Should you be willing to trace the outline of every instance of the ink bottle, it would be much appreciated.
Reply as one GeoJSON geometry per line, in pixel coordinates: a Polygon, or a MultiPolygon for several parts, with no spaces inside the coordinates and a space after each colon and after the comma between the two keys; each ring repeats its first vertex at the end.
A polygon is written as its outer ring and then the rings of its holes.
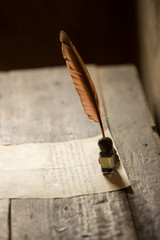
{"type": "Polygon", "coordinates": [[[100,149],[99,158],[99,162],[101,166],[102,173],[104,174],[108,174],[113,173],[116,169],[116,162],[118,155],[117,157],[116,151],[113,147],[113,145],[112,140],[108,137],[104,137],[99,140],[98,143],[100,149]]]}

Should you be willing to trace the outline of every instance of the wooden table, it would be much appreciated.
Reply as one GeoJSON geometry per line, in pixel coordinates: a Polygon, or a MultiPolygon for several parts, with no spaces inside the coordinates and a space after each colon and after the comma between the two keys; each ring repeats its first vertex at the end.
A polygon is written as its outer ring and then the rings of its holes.
{"type": "MultiPolygon", "coordinates": [[[[63,199],[0,199],[0,239],[21,240],[81,239],[121,239],[125,240],[140,239],[151,240],[160,238],[160,141],[155,129],[155,126],[149,111],[135,67],[131,65],[117,66],[108,67],[104,66],[99,67],[91,65],[89,69],[98,88],[113,137],[131,183],[132,187],[124,190],[114,192],[74,197],[63,199]]],[[[49,142],[64,141],[94,136],[101,133],[98,125],[90,122],[84,113],[66,67],[49,68],[28,70],[13,71],[0,74],[0,144],[13,144],[31,142],[49,142]]]]}

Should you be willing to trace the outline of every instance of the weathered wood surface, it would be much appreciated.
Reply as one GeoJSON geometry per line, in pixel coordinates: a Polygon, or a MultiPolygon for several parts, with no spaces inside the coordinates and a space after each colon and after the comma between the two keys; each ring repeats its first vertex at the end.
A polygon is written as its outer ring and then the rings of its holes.
{"type": "Polygon", "coordinates": [[[12,208],[11,215],[13,216],[12,221],[12,235],[13,239],[45,239],[49,240],[54,239],[62,239],[66,240],[73,239],[119,239],[120,237],[123,239],[135,239],[135,232],[127,200],[124,192],[116,192],[109,194],[99,194],[63,199],[46,199],[14,200],[12,202],[12,208]]]}
{"type": "Polygon", "coordinates": [[[1,93],[0,106],[1,111],[0,116],[1,129],[0,138],[0,144],[7,144],[33,142],[50,142],[70,140],[77,138],[84,138],[89,136],[93,136],[100,133],[98,126],[88,121],[87,117],[83,114],[83,110],[68,73],[66,68],[57,67],[53,69],[33,70],[19,71],[14,71],[7,74],[5,73],[0,75],[0,95],[1,93]]]}
{"type": "Polygon", "coordinates": [[[147,96],[147,100],[150,106],[150,108],[157,123],[159,132],[160,134],[160,0],[153,0],[151,1],[141,0],[136,1],[137,9],[137,18],[138,36],[138,40],[139,67],[144,86],[145,91],[147,96]]]}
{"type": "Polygon", "coordinates": [[[102,84],[103,93],[105,105],[106,105],[109,117],[109,123],[115,142],[120,154],[132,185],[132,192],[127,192],[127,196],[133,217],[137,232],[138,239],[160,239],[160,207],[159,203],[160,195],[160,176],[159,172],[160,168],[160,140],[156,132],[154,131],[155,127],[147,106],[141,87],[139,80],[138,82],[137,73],[134,67],[131,66],[126,69],[126,67],[108,68],[100,68],[100,78],[103,79],[102,84]]]}
{"type": "Polygon", "coordinates": [[[4,240],[8,239],[9,235],[10,227],[10,218],[9,214],[10,210],[10,200],[4,199],[0,199],[0,240],[4,240]]]}
{"type": "MultiPolygon", "coordinates": [[[[17,199],[11,200],[11,204],[9,209],[8,200],[3,200],[2,206],[6,206],[0,215],[0,224],[4,223],[3,229],[0,228],[0,237],[4,231],[4,239],[41,239],[45,240],[56,239],[132,239],[158,239],[159,235],[159,212],[158,203],[159,185],[158,162],[160,150],[160,146],[158,136],[152,129],[152,121],[142,91],[138,82],[136,72],[134,67],[127,66],[121,67],[97,67],[91,66],[90,70],[93,77],[101,81],[102,91],[112,133],[132,184],[133,193],[124,190],[110,193],[85,196],[63,199],[17,199]]],[[[65,67],[57,67],[59,68],[18,71],[0,74],[0,86],[1,92],[0,107],[1,111],[0,118],[1,127],[0,144],[32,142],[50,142],[61,141],[92,136],[101,133],[97,125],[88,121],[84,113],[68,73],[65,67]]]]}

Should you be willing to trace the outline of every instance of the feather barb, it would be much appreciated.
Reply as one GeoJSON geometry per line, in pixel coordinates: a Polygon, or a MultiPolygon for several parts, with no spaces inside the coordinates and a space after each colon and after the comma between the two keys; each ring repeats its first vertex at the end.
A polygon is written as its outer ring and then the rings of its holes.
{"type": "Polygon", "coordinates": [[[67,35],[64,31],[60,31],[60,41],[62,44],[62,53],[65,60],[74,84],[77,91],[79,95],[84,111],[88,116],[89,118],[90,119],[100,124],[102,135],[104,138],[105,136],[103,126],[101,118],[100,106],[97,92],[93,82],[87,69],[83,61],[78,52],[67,35]]]}

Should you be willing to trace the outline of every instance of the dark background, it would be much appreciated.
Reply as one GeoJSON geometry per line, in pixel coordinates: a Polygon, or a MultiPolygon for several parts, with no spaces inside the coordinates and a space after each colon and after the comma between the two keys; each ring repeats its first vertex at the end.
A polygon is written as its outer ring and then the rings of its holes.
{"type": "Polygon", "coordinates": [[[62,29],[66,31],[79,51],[85,63],[110,64],[133,63],[137,64],[136,24],[135,17],[135,0],[124,0],[120,1],[112,0],[86,1],[88,0],[68,0],[64,1],[58,0],[30,0],[26,1],[18,0],[1,0],[0,5],[0,70],[4,70],[30,68],[60,65],[64,64],[61,52],[59,40],[59,31],[62,29]]]}

